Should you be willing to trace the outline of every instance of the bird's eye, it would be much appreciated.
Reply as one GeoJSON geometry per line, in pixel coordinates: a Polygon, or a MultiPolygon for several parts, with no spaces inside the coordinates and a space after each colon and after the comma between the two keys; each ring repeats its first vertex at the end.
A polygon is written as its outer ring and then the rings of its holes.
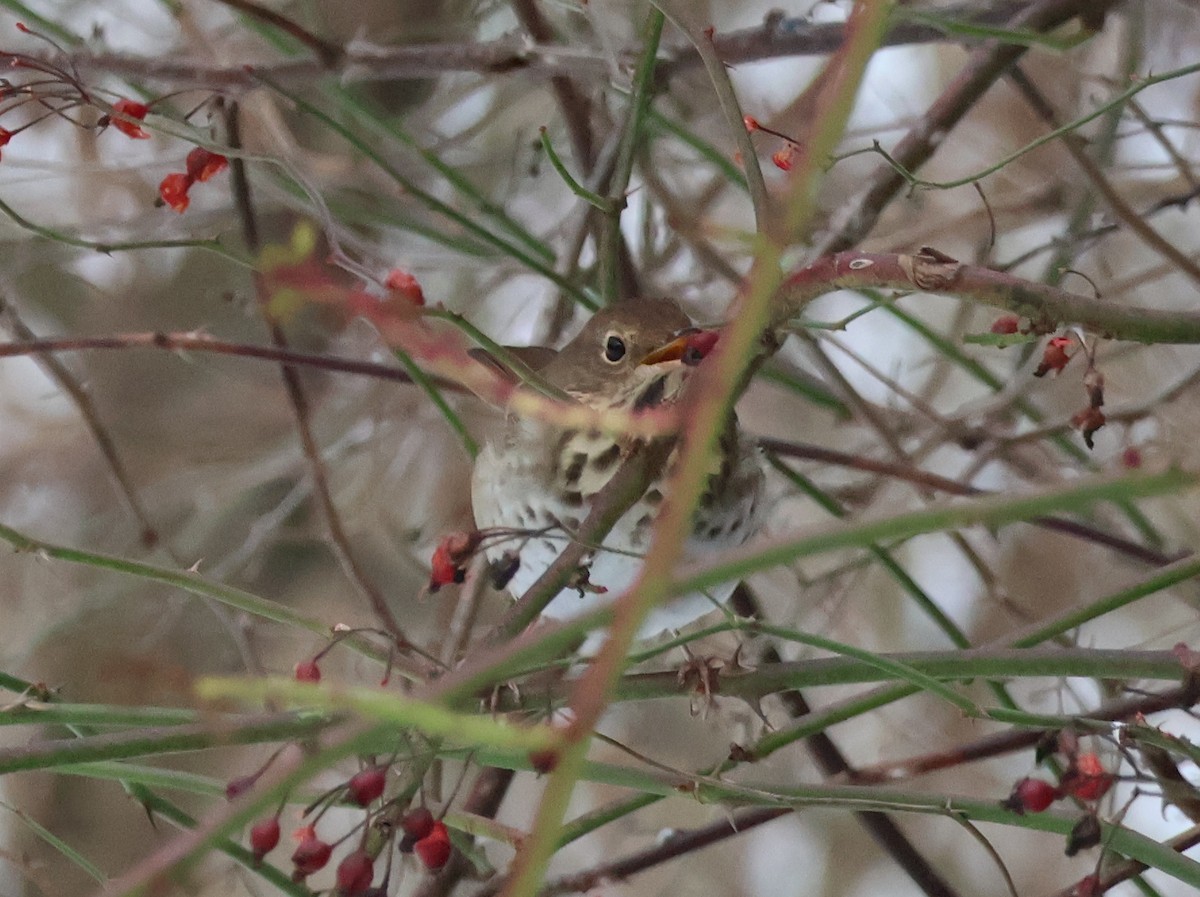
{"type": "Polygon", "coordinates": [[[614,334],[609,334],[606,339],[604,356],[607,361],[614,364],[620,361],[626,355],[626,345],[624,340],[620,337],[614,334]]]}

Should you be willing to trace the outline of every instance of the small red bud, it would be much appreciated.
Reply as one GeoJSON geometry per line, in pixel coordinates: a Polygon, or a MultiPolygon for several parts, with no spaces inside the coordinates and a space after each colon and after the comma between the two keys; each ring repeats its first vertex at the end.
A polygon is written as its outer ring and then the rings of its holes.
{"type": "Polygon", "coordinates": [[[352,777],[347,786],[348,795],[353,802],[364,807],[368,805],[382,794],[386,785],[386,769],[382,767],[370,767],[359,772],[352,777]]]}
{"type": "Polygon", "coordinates": [[[1008,798],[1002,803],[1005,807],[1019,814],[1026,812],[1041,812],[1048,808],[1059,796],[1058,791],[1054,786],[1047,782],[1038,778],[1026,777],[1017,782],[1008,798]]]}
{"type": "Polygon", "coordinates": [[[316,683],[321,681],[321,673],[319,665],[315,659],[298,662],[295,666],[294,671],[294,678],[298,681],[303,682],[316,683]]]}
{"type": "Polygon", "coordinates": [[[793,164],[794,148],[790,145],[773,153],[771,158],[774,165],[781,170],[786,172],[791,171],[793,164]]]}
{"type": "Polygon", "coordinates": [[[745,127],[748,132],[753,132],[759,130],[760,126],[758,121],[754,116],[748,115],[743,115],[743,122],[745,127]]]}
{"type": "Polygon", "coordinates": [[[336,874],[336,884],[340,892],[348,897],[360,897],[370,888],[374,876],[373,859],[366,851],[358,850],[346,856],[337,867],[336,874]]]}
{"type": "Polygon", "coordinates": [[[1121,462],[1122,466],[1128,469],[1139,469],[1143,463],[1143,458],[1141,450],[1135,446],[1129,446],[1123,450],[1121,457],[1121,462]]]}
{"type": "Polygon", "coordinates": [[[279,843],[281,832],[278,816],[272,816],[258,822],[250,829],[250,844],[256,861],[260,861],[279,843]]]}

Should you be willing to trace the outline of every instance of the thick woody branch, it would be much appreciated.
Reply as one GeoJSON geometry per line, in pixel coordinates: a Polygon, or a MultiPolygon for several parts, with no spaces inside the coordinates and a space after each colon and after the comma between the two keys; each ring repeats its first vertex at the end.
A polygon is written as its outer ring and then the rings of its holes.
{"type": "Polygon", "coordinates": [[[1050,331],[1066,325],[1077,325],[1099,337],[1143,343],[1200,344],[1200,313],[1149,309],[1084,296],[983,267],[964,264],[927,248],[914,255],[869,253],[850,251],[824,256],[788,277],[776,295],[776,324],[781,324],[797,316],[811,300],[837,289],[878,289],[912,291],[957,297],[1000,309],[1028,319],[1036,331],[1050,331]]]}
{"type": "MultiPolygon", "coordinates": [[[[542,45],[514,35],[491,41],[436,43],[387,47],[355,41],[343,48],[311,40],[305,42],[319,47],[315,58],[256,64],[215,66],[168,57],[146,57],[72,49],[71,59],[80,71],[147,80],[174,86],[190,85],[223,90],[246,90],[260,85],[257,75],[265,75],[274,83],[299,87],[334,74],[344,83],[435,77],[452,72],[471,72],[484,75],[523,73],[542,78],[608,78],[611,63],[604,53],[542,45]]],[[[771,15],[760,26],[713,35],[716,52],[730,65],[783,57],[831,54],[845,39],[845,26],[839,23],[813,23],[806,19],[771,15]]],[[[1030,5],[1016,0],[1000,0],[981,9],[969,2],[943,11],[938,18],[943,23],[960,22],[971,25],[1001,25],[1030,5]]],[[[971,40],[953,33],[954,29],[934,22],[897,18],[882,43],[886,46],[971,40]]],[[[667,53],[668,58],[659,69],[659,78],[696,68],[701,59],[689,44],[667,53]]],[[[247,10],[258,5],[241,1],[228,3],[247,10]]],[[[620,55],[627,59],[635,58],[638,50],[631,48],[620,55]]]]}

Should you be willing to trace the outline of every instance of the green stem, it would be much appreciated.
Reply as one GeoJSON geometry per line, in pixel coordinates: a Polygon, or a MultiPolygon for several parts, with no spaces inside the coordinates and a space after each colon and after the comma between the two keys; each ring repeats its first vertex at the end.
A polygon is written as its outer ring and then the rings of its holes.
{"type": "MultiPolygon", "coordinates": [[[[233,587],[209,581],[193,571],[182,571],[161,567],[114,556],[78,550],[34,539],[4,524],[0,524],[0,541],[7,542],[16,550],[70,563],[108,570],[173,587],[201,597],[211,598],[227,606],[259,618],[299,628],[328,639],[332,631],[329,625],[298,613],[283,605],[233,587]]],[[[362,639],[351,637],[340,640],[350,649],[381,662],[387,660],[387,652],[362,639]]],[[[0,678],[0,685],[9,686],[0,678]]]]}
{"type": "Polygon", "coordinates": [[[661,11],[651,8],[643,31],[643,47],[634,77],[629,105],[612,177],[610,181],[606,212],[601,233],[601,249],[599,259],[600,291],[608,305],[619,299],[620,266],[622,262],[621,214],[626,205],[626,198],[638,146],[642,138],[643,125],[653,92],[653,77],[664,21],[661,11]]]}
{"type": "Polygon", "coordinates": [[[619,210],[614,209],[615,203],[609,199],[598,195],[590,191],[576,180],[570,173],[554,148],[547,130],[543,125],[540,129],[540,141],[548,160],[572,193],[597,209],[606,215],[619,214],[619,210]]]}
{"type": "Polygon", "coordinates": [[[948,181],[929,181],[918,178],[892,157],[876,142],[874,146],[843,154],[839,159],[865,153],[877,153],[913,188],[945,190],[974,183],[1005,168],[1018,159],[1064,135],[1069,134],[1114,109],[1123,105],[1130,99],[1149,87],[1200,72],[1200,63],[1177,68],[1159,75],[1147,75],[1136,80],[1130,87],[1118,94],[1106,103],[1060,127],[1051,130],[993,164],[970,175],[948,181]]]}
{"type": "Polygon", "coordinates": [[[824,552],[848,548],[863,548],[873,543],[909,538],[916,535],[982,524],[996,526],[1050,513],[1084,506],[1097,502],[1174,493],[1196,484],[1197,475],[1176,469],[1158,473],[1137,473],[1114,478],[1106,477],[1077,482],[1065,487],[1017,497],[995,496],[925,508],[881,520],[828,527],[822,531],[801,539],[780,539],[769,545],[754,544],[730,553],[724,558],[695,565],[685,576],[675,580],[669,591],[671,596],[710,589],[723,582],[738,581],[756,572],[824,552]]]}

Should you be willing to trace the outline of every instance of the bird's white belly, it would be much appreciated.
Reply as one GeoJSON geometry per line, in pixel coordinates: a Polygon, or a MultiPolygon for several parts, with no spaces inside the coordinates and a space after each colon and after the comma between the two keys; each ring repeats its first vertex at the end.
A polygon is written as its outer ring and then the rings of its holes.
{"type": "MultiPolygon", "coordinates": [[[[589,504],[570,506],[547,491],[541,472],[547,460],[538,452],[506,465],[503,478],[499,475],[495,449],[490,444],[482,451],[476,465],[472,491],[477,526],[482,530],[511,529],[523,531],[506,540],[488,540],[488,557],[497,558],[507,551],[519,550],[520,564],[508,587],[516,597],[525,593],[569,543],[570,536],[586,516],[589,504]]],[[[646,552],[659,502],[642,497],[617,522],[604,541],[604,547],[586,560],[591,589],[564,588],[542,612],[556,619],[569,619],[610,603],[634,584],[643,566],[635,561],[646,552]]],[[[740,544],[755,530],[759,490],[750,490],[738,508],[732,508],[687,542],[683,565],[740,544]]],[[[643,638],[683,626],[725,603],[737,583],[717,585],[707,594],[688,594],[652,610],[639,633],[643,638]]],[[[588,498],[605,486],[617,466],[600,476],[585,469],[579,485],[588,498]]],[[[758,475],[757,460],[746,456],[742,463],[752,463],[758,475]]]]}

